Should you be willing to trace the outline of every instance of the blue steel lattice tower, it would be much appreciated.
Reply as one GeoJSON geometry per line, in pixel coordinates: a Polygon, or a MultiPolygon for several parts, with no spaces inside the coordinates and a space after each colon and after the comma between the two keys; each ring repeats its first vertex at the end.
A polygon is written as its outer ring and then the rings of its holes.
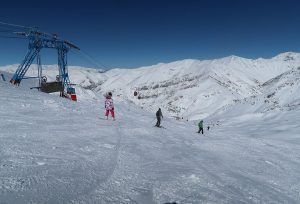
{"type": "Polygon", "coordinates": [[[63,95],[73,89],[75,93],[75,89],[70,86],[72,86],[70,82],[68,74],[67,59],[67,53],[71,48],[81,50],[77,46],[67,41],[58,39],[57,36],[58,35],[45,33],[41,32],[36,29],[33,29],[28,32],[20,32],[16,34],[22,35],[28,37],[29,41],[28,51],[24,59],[17,69],[10,82],[15,85],[19,85],[22,79],[26,79],[25,75],[31,64],[33,63],[34,59],[37,59],[39,84],[41,88],[42,84],[42,68],[40,56],[40,52],[42,48],[49,48],[57,50],[58,58],[58,64],[59,74],[56,80],[62,83],[63,91],[63,95]]]}

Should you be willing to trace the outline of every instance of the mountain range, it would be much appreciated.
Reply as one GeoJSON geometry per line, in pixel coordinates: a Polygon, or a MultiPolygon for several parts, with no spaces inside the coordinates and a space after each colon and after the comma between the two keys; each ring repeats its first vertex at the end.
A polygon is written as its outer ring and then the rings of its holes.
{"type": "MultiPolygon", "coordinates": [[[[99,98],[99,94],[102,95],[109,91],[113,92],[114,98],[120,101],[127,101],[135,104],[149,111],[155,112],[160,106],[165,114],[178,118],[190,119],[193,120],[210,116],[231,106],[237,106],[241,103],[249,102],[251,104],[260,104],[255,107],[256,111],[266,111],[275,109],[288,109],[299,105],[300,101],[299,87],[300,59],[300,53],[287,52],[278,55],[270,59],[249,59],[233,56],[212,60],[199,60],[189,59],[167,63],[160,63],[156,65],[131,69],[127,69],[117,68],[106,71],[97,69],[74,66],[69,66],[70,80],[76,84],[76,89],[79,100],[91,100],[99,98]]],[[[43,69],[43,74],[47,76],[48,81],[54,81],[57,73],[57,65],[45,65],[43,69]]],[[[14,73],[18,65],[1,66],[1,70],[11,73],[14,73]]],[[[37,76],[37,71],[36,66],[32,66],[27,73],[27,76],[37,76]]]]}

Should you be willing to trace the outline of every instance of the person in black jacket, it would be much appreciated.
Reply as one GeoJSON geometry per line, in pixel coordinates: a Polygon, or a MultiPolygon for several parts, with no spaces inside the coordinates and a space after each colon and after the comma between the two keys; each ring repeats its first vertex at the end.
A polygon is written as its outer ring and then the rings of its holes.
{"type": "Polygon", "coordinates": [[[155,126],[160,127],[161,119],[162,117],[163,119],[163,116],[160,107],[156,113],[157,122],[155,126]]]}
{"type": "Polygon", "coordinates": [[[6,81],[4,75],[2,73],[0,74],[3,81],[6,81]]]}

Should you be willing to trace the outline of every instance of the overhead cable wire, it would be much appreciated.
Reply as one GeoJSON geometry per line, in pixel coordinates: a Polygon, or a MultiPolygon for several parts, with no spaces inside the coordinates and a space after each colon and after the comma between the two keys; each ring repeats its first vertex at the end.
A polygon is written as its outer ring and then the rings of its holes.
{"type": "Polygon", "coordinates": [[[6,33],[15,34],[19,32],[20,31],[10,30],[5,30],[0,28],[0,33],[6,33]]]}
{"type": "Polygon", "coordinates": [[[24,37],[10,36],[4,36],[0,35],[0,38],[8,38],[21,39],[28,39],[24,37]]]}
{"type": "Polygon", "coordinates": [[[16,32],[23,31],[23,30],[9,29],[11,28],[4,27],[0,25],[0,30],[4,32],[13,32],[11,33],[16,32]]]}
{"type": "Polygon", "coordinates": [[[8,26],[17,27],[21,28],[32,29],[32,27],[29,27],[15,24],[8,23],[0,21],[0,24],[8,26]]]}
{"type": "Polygon", "coordinates": [[[0,30],[1,33],[12,33],[12,31],[6,30],[0,30]]]}
{"type": "Polygon", "coordinates": [[[105,71],[109,70],[109,67],[105,65],[101,64],[91,56],[87,53],[85,51],[79,50],[78,52],[71,50],[74,54],[81,54],[81,56],[82,56],[88,61],[94,65],[97,67],[95,68],[101,69],[105,71]]]}
{"type": "Polygon", "coordinates": [[[110,68],[102,63],[99,63],[98,60],[97,60],[90,55],[86,52],[83,50],[78,51],[81,53],[89,59],[90,59],[91,62],[94,62],[94,64],[98,65],[100,68],[101,66],[104,67],[105,70],[107,70],[110,68]]]}

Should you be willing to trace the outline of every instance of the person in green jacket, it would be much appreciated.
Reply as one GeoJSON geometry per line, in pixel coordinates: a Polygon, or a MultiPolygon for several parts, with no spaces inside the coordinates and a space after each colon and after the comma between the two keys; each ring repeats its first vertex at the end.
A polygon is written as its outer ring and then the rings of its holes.
{"type": "Polygon", "coordinates": [[[203,120],[200,120],[200,122],[198,124],[199,129],[198,133],[200,133],[200,131],[203,135],[203,120]]]}

